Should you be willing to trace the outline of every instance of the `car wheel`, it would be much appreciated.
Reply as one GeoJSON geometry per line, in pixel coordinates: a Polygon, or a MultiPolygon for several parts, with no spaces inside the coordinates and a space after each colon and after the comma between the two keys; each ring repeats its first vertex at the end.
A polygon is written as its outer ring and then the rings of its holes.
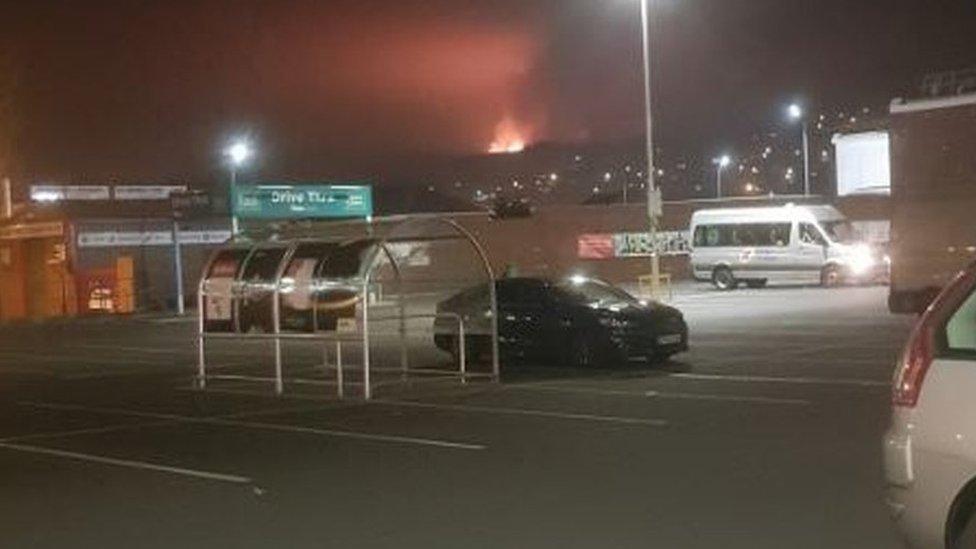
{"type": "Polygon", "coordinates": [[[970,517],[962,531],[951,541],[950,549],[976,549],[976,513],[970,516],[970,517]]]}
{"type": "Polygon", "coordinates": [[[767,279],[754,279],[746,281],[747,287],[751,289],[758,289],[766,287],[767,283],[767,279]]]}
{"type": "Polygon", "coordinates": [[[735,289],[738,284],[731,270],[727,267],[718,267],[713,271],[712,280],[713,284],[718,290],[729,291],[735,289]]]}
{"type": "Polygon", "coordinates": [[[606,363],[606,357],[601,355],[599,346],[593,337],[583,335],[579,335],[573,339],[570,355],[570,365],[575,368],[592,368],[603,367],[606,363]]]}
{"type": "Polygon", "coordinates": [[[831,265],[824,268],[821,274],[821,285],[826,288],[831,288],[839,286],[843,281],[842,273],[839,267],[831,265]]]}

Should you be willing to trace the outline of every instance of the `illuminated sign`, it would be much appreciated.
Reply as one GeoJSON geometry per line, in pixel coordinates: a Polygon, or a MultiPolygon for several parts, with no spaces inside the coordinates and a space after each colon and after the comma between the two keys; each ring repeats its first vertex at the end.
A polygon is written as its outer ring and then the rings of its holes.
{"type": "Polygon", "coordinates": [[[835,148],[836,164],[837,196],[843,196],[858,194],[890,194],[891,185],[890,152],[890,141],[888,132],[864,132],[853,134],[838,134],[833,137],[832,142],[835,148]]]}
{"type": "Polygon", "coordinates": [[[365,218],[373,216],[373,209],[371,185],[332,185],[310,184],[308,185],[275,185],[235,186],[233,190],[233,206],[234,214],[241,218],[262,219],[314,219],[365,218]]]}

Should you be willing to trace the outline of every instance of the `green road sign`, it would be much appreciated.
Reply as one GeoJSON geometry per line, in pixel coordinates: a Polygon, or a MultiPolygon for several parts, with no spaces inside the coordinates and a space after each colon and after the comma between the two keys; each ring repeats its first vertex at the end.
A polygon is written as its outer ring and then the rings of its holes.
{"type": "Polygon", "coordinates": [[[313,184],[291,185],[263,184],[261,185],[235,186],[233,190],[233,205],[234,215],[241,218],[260,219],[357,218],[372,217],[373,211],[371,185],[339,185],[313,184]]]}

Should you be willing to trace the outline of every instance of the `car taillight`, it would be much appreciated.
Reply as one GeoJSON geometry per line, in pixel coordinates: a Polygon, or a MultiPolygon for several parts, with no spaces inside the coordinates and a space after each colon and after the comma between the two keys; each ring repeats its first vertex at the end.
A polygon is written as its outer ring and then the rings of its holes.
{"type": "Polygon", "coordinates": [[[937,332],[944,323],[947,316],[952,314],[962,301],[966,298],[976,285],[976,263],[967,270],[960,272],[942,291],[928,307],[913,330],[903,353],[896,371],[893,385],[892,402],[893,406],[912,408],[917,404],[925,376],[935,358],[937,332]]]}
{"type": "Polygon", "coordinates": [[[928,310],[916,326],[911,335],[902,356],[896,375],[893,388],[892,401],[893,405],[903,407],[914,407],[917,403],[924,378],[934,357],[934,328],[932,320],[932,311],[928,310]]]}

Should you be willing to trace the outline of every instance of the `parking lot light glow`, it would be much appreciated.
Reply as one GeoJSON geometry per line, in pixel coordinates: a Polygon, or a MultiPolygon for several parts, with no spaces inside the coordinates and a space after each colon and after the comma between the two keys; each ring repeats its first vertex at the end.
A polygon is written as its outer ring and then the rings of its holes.
{"type": "Polygon", "coordinates": [[[798,103],[794,103],[789,105],[788,109],[787,109],[789,117],[794,120],[800,120],[803,116],[803,110],[798,103]]]}
{"type": "Polygon", "coordinates": [[[250,146],[246,143],[242,141],[237,141],[231,145],[226,149],[225,153],[235,167],[238,167],[245,163],[250,157],[252,153],[250,146]]]}

